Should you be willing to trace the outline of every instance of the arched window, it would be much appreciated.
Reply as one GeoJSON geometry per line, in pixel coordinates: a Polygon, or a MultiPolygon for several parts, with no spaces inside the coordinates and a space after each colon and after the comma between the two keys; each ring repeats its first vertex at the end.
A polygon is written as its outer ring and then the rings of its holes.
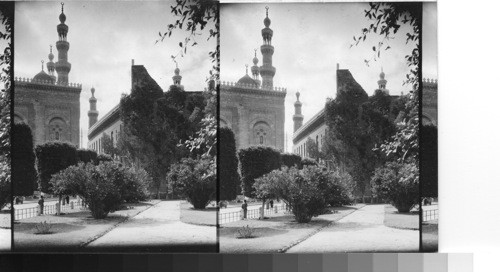
{"type": "Polygon", "coordinates": [[[66,138],[67,132],[67,127],[66,122],[61,118],[57,117],[52,119],[51,119],[49,123],[49,140],[62,141],[69,140],[66,138]]]}
{"type": "Polygon", "coordinates": [[[269,125],[265,122],[260,121],[255,124],[253,128],[253,139],[254,144],[261,145],[269,145],[271,141],[271,130],[269,125]]]}
{"type": "Polygon", "coordinates": [[[55,140],[59,141],[60,139],[60,135],[59,131],[56,131],[55,134],[55,140]]]}

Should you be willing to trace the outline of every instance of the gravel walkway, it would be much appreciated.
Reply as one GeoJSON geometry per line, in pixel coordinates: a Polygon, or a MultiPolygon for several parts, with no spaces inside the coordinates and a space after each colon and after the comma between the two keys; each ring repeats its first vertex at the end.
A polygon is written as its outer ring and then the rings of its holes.
{"type": "Polygon", "coordinates": [[[180,221],[180,201],[163,201],[149,209],[119,225],[108,233],[87,245],[88,249],[103,251],[134,251],[169,252],[173,251],[180,252],[197,252],[216,251],[216,227],[187,224],[180,221]]]}
{"type": "Polygon", "coordinates": [[[384,226],[384,204],[379,205],[368,205],[356,211],[317,233],[306,240],[289,249],[286,253],[319,252],[353,252],[406,251],[417,252],[419,249],[419,231],[415,230],[403,230],[391,228],[384,226]]]}

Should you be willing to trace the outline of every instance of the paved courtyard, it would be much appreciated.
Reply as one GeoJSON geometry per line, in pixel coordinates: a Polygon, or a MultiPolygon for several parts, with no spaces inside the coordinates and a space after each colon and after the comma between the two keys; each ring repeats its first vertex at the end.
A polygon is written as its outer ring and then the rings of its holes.
{"type": "Polygon", "coordinates": [[[216,239],[217,232],[215,226],[203,226],[187,224],[180,221],[180,201],[162,201],[134,217],[131,218],[99,238],[87,245],[88,249],[103,251],[162,251],[205,252],[209,251],[216,252],[216,239]]]}
{"type": "Polygon", "coordinates": [[[419,249],[419,230],[407,230],[391,228],[384,225],[384,204],[379,205],[368,205],[358,210],[336,222],[302,242],[289,249],[286,253],[318,252],[364,252],[387,251],[391,252],[398,251],[408,251],[417,252],[419,249]]]}

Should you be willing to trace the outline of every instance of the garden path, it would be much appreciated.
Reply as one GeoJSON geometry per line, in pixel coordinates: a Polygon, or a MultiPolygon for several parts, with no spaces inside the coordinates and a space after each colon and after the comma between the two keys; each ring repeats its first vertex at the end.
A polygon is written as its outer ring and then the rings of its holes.
{"type": "Polygon", "coordinates": [[[200,246],[202,251],[208,247],[215,248],[216,242],[216,227],[194,225],[184,223],[180,221],[180,201],[162,201],[134,217],[131,218],[96,240],[86,246],[86,247],[97,249],[109,248],[119,250],[140,250],[143,248],[150,248],[155,251],[168,250],[178,248],[189,250],[189,246],[193,247],[200,246]]]}
{"type": "Polygon", "coordinates": [[[368,205],[358,210],[336,222],[302,242],[290,248],[286,253],[315,252],[358,252],[395,251],[413,251],[415,252],[419,250],[419,231],[415,230],[407,230],[391,228],[384,225],[384,203],[377,205],[368,205]]]}
{"type": "Polygon", "coordinates": [[[1,228],[0,229],[0,251],[9,251],[11,248],[11,229],[1,228]]]}

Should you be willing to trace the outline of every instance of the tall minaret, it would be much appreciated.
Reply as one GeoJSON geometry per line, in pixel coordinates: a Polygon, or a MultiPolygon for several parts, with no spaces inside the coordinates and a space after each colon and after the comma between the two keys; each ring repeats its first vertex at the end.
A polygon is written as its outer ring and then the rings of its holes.
{"type": "Polygon", "coordinates": [[[295,110],[295,114],[293,115],[294,127],[294,132],[295,132],[302,126],[304,117],[303,116],[301,110],[302,104],[299,99],[301,93],[297,92],[296,93],[297,100],[294,104],[295,110]]]}
{"type": "Polygon", "coordinates": [[[176,69],[174,70],[174,74],[176,74],[172,77],[173,81],[173,84],[180,87],[182,90],[184,87],[185,86],[181,85],[182,76],[180,74],[180,69],[179,69],[176,61],[176,69]]]}
{"type": "Polygon", "coordinates": [[[383,71],[383,67],[381,70],[380,76],[379,74],[380,78],[378,81],[377,81],[379,89],[382,90],[386,90],[386,86],[387,80],[385,80],[385,73],[383,71]]]}
{"type": "Polygon", "coordinates": [[[263,56],[263,64],[260,68],[260,74],[262,78],[262,89],[273,89],[273,78],[275,74],[276,70],[272,65],[272,56],[274,52],[274,48],[271,44],[272,37],[274,32],[269,28],[271,21],[268,16],[268,7],[266,7],[266,17],[264,20],[265,29],[264,27],[261,32],[262,34],[264,44],[261,47],[261,52],[263,56]]]}
{"type": "Polygon", "coordinates": [[[68,56],[69,44],[66,39],[67,39],[68,27],[65,23],[66,19],[64,12],[64,3],[61,3],[61,13],[59,17],[60,23],[57,27],[57,31],[60,39],[56,43],[56,47],[58,51],[58,60],[55,65],[55,69],[57,72],[58,76],[57,80],[57,84],[62,85],[68,85],[68,75],[71,69],[71,65],[68,61],[68,56]]]}
{"type": "Polygon", "coordinates": [[[97,121],[99,112],[96,109],[96,104],[97,100],[94,96],[95,90],[93,86],[91,89],[92,96],[89,100],[90,106],[90,110],[88,111],[89,123],[89,128],[93,126],[97,121]]]}
{"type": "Polygon", "coordinates": [[[52,52],[52,45],[50,45],[50,52],[48,56],[49,60],[49,62],[47,62],[47,65],[48,73],[51,77],[52,78],[54,83],[56,82],[55,69],[55,63],[53,62],[54,56],[54,54],[52,52]]]}
{"type": "Polygon", "coordinates": [[[254,52],[254,56],[253,61],[254,65],[251,67],[251,71],[253,76],[254,81],[258,84],[259,88],[261,84],[259,77],[259,69],[258,64],[257,66],[259,60],[258,59],[256,55],[257,48],[256,50],[255,48],[254,52]]]}

